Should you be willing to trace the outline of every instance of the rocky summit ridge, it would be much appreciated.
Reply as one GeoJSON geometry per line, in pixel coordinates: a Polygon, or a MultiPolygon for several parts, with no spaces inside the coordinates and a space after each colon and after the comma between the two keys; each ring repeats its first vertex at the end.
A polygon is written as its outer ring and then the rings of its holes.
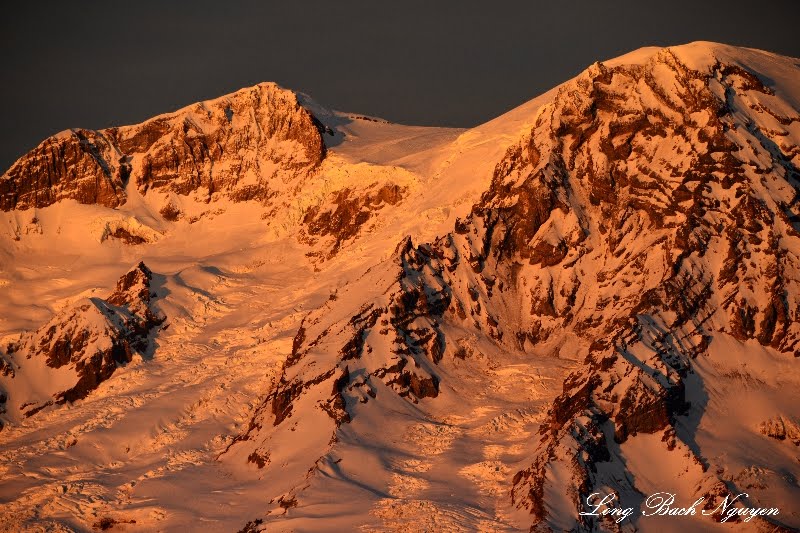
{"type": "Polygon", "coordinates": [[[143,194],[150,190],[162,190],[184,195],[195,193],[207,201],[216,194],[233,200],[264,199],[273,191],[270,182],[280,175],[299,173],[318,166],[325,155],[324,128],[310,112],[300,104],[296,94],[271,83],[263,83],[217,99],[191,105],[175,112],[159,116],[137,125],[110,128],[102,130],[71,129],[50,137],[12,165],[0,179],[0,209],[4,211],[15,209],[42,208],[65,199],[72,199],[82,203],[116,207],[126,203],[128,182],[143,194]]]}

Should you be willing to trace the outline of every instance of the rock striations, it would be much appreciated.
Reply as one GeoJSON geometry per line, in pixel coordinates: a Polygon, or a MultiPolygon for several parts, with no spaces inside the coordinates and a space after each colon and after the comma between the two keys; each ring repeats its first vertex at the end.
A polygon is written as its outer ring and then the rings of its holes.
{"type": "Polygon", "coordinates": [[[315,117],[299,103],[296,94],[268,82],[217,99],[192,105],[170,114],[162,115],[137,125],[100,130],[72,129],[49,138],[14,164],[0,179],[0,210],[39,208],[70,198],[81,203],[118,207],[126,202],[129,181],[142,195],[152,190],[195,196],[207,201],[220,196],[234,200],[265,199],[273,192],[272,180],[307,172],[320,164],[325,155],[324,128],[315,117]]]}

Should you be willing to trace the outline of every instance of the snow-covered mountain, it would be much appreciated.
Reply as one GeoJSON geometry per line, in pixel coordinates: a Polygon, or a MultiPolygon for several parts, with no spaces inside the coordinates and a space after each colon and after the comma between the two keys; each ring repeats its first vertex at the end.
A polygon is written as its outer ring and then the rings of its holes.
{"type": "Polygon", "coordinates": [[[9,530],[117,527],[132,530],[365,531],[661,530],[787,530],[800,527],[800,455],[800,319],[800,65],[796,59],[708,42],[663,49],[647,48],[593,66],[561,86],[471,131],[415,127],[325,109],[310,99],[267,83],[128,127],[100,131],[74,130],[47,139],[0,178],[1,391],[4,399],[0,494],[5,508],[0,526],[9,530]],[[591,493],[613,494],[624,507],[641,508],[652,492],[674,492],[685,507],[703,497],[702,507],[713,512],[728,494],[749,493],[737,508],[780,508],[780,514],[721,522],[725,516],[600,518],[581,514],[591,493]]]}
{"type": "Polygon", "coordinates": [[[151,287],[152,273],[141,263],[118,280],[115,291],[106,299],[88,298],[79,301],[54,316],[51,320],[36,331],[22,336],[17,343],[10,343],[6,348],[6,357],[2,362],[4,376],[9,377],[4,408],[15,415],[20,413],[27,418],[54,404],[72,403],[87,396],[114,373],[118,365],[131,362],[134,354],[144,355],[148,349],[148,337],[156,326],[166,320],[151,309],[151,287]]]}
{"type": "Polygon", "coordinates": [[[132,179],[137,191],[162,190],[184,195],[194,193],[211,201],[215,194],[235,199],[266,199],[271,191],[270,182],[277,176],[285,177],[313,169],[325,157],[321,126],[307,110],[299,104],[296,94],[267,83],[239,91],[224,98],[197,104],[166,115],[159,116],[138,125],[98,131],[81,129],[68,130],[47,139],[11,167],[4,176],[0,196],[2,210],[41,208],[66,199],[74,199],[81,203],[116,207],[127,202],[127,183],[132,179]]]}

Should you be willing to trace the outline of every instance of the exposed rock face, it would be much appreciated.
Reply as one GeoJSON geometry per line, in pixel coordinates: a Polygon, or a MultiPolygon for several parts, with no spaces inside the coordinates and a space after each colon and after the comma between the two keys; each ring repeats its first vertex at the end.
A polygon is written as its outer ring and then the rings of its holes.
{"type": "Polygon", "coordinates": [[[49,138],[19,160],[0,178],[0,210],[25,209],[50,205],[62,199],[72,198],[82,203],[96,203],[114,208],[125,201],[125,188],[129,175],[130,167],[124,164],[124,156],[104,132],[76,129],[49,138]]]}
{"type": "Polygon", "coordinates": [[[800,446],[800,425],[794,421],[779,415],[760,424],[759,431],[766,436],[782,441],[785,440],[791,442],[796,446],[800,446]]]}
{"type": "Polygon", "coordinates": [[[135,353],[145,353],[148,347],[150,333],[166,319],[152,308],[151,282],[153,273],[141,263],[119,279],[113,293],[105,299],[95,298],[85,299],[66,309],[36,331],[23,335],[19,342],[9,347],[8,354],[9,361],[3,360],[4,368],[11,368],[3,387],[11,391],[8,396],[26,418],[50,405],[76,401],[87,396],[114,373],[118,366],[130,362],[135,353]],[[27,380],[36,379],[34,386],[19,389],[32,397],[28,398],[14,398],[14,380],[27,380]]]}
{"type": "Polygon", "coordinates": [[[393,183],[376,184],[363,191],[354,191],[348,188],[336,192],[328,209],[321,206],[313,206],[305,213],[303,221],[307,236],[305,240],[310,243],[315,242],[315,237],[333,236],[334,241],[328,255],[335,255],[345,241],[356,236],[361,228],[373,216],[375,212],[387,205],[396,205],[403,199],[407,191],[405,187],[399,186],[393,183]]]}
{"type": "Polygon", "coordinates": [[[96,131],[77,129],[66,131],[47,139],[16,162],[0,179],[0,210],[42,208],[64,199],[72,199],[82,203],[116,207],[126,202],[126,188],[130,182],[142,193],[155,190],[185,195],[196,194],[199,199],[210,200],[218,195],[235,200],[265,199],[273,193],[273,180],[286,180],[316,168],[324,158],[325,150],[320,124],[310,112],[300,105],[296,95],[273,84],[263,83],[211,101],[198,103],[173,113],[157,117],[138,125],[96,131]]]}

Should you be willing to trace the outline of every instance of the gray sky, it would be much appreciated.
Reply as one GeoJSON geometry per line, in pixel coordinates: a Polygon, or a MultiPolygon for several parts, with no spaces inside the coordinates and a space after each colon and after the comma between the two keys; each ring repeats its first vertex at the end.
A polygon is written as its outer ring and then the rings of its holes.
{"type": "Polygon", "coordinates": [[[400,123],[467,127],[481,123],[573,76],[595,60],[607,59],[642,46],[679,44],[695,40],[709,40],[765,49],[796,57],[800,56],[800,4],[797,0],[736,2],[671,0],[662,2],[599,0],[579,2],[407,0],[403,2],[363,1],[188,1],[179,3],[162,0],[129,2],[29,2],[17,7],[5,7],[0,22],[4,79],[0,89],[4,109],[0,134],[0,172],[50,134],[71,127],[98,128],[133,123],[202,99],[212,98],[261,81],[271,81],[307,93],[331,108],[379,116],[400,123]]]}

